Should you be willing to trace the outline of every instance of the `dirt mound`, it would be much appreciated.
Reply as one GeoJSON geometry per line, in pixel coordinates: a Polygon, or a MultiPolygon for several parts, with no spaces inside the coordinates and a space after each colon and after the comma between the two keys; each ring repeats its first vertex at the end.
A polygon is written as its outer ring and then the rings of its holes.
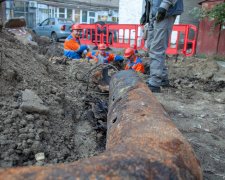
{"type": "Polygon", "coordinates": [[[93,66],[76,62],[69,66],[61,65],[55,65],[48,61],[50,55],[47,52],[52,52],[51,48],[62,45],[49,44],[45,46],[36,48],[31,46],[22,44],[9,33],[4,31],[0,36],[0,115],[0,147],[1,151],[0,162],[0,167],[5,167],[31,165],[35,164],[40,165],[52,163],[67,162],[73,161],[81,158],[95,155],[104,150],[106,124],[107,102],[107,96],[103,96],[92,92],[92,87],[96,88],[91,85],[87,93],[86,91],[86,85],[71,77],[71,66],[73,71],[80,70],[85,67],[87,71],[93,66]],[[44,153],[44,157],[39,160],[34,157],[39,153],[44,153]],[[39,53],[41,48],[46,50],[46,56],[39,53]],[[104,106],[104,110],[100,109],[104,106]]]}
{"type": "Polygon", "coordinates": [[[173,86],[179,89],[186,88],[200,89],[204,91],[211,92],[218,92],[222,91],[225,86],[225,72],[224,68],[218,65],[216,61],[211,58],[207,59],[200,59],[194,58],[192,59],[188,59],[185,61],[179,61],[175,63],[170,61],[168,63],[169,71],[169,75],[173,86]]]}

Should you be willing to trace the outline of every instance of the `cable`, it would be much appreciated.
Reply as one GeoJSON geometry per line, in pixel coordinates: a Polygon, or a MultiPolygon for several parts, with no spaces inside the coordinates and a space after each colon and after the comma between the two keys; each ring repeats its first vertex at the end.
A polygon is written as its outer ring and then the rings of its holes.
{"type": "Polygon", "coordinates": [[[114,66],[110,64],[100,64],[90,70],[88,73],[88,79],[86,91],[88,91],[89,87],[89,84],[90,80],[89,82],[90,78],[90,75],[93,70],[101,66],[103,67],[101,68],[107,68],[108,66],[113,67],[118,73],[118,69],[114,66]]]}
{"type": "MultiPolygon", "coordinates": [[[[117,72],[119,71],[114,65],[110,64],[99,64],[97,65],[86,73],[84,74],[83,72],[79,71],[75,74],[76,81],[77,80],[81,82],[86,83],[87,83],[87,86],[86,91],[88,91],[89,90],[90,76],[92,72],[96,69],[100,67],[103,69],[104,68],[110,67],[117,71],[117,72]],[[78,77],[79,72],[81,74],[81,78],[78,77]]],[[[107,94],[105,93],[100,93],[99,91],[99,94],[107,94]]],[[[97,94],[97,91],[96,92],[97,94]]]]}

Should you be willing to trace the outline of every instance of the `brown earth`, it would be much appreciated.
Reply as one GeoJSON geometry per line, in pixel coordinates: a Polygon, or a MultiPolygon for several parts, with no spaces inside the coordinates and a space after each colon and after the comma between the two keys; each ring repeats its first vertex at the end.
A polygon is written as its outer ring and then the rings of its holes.
{"type": "Polygon", "coordinates": [[[76,80],[75,73],[80,70],[89,71],[94,65],[81,62],[74,62],[69,65],[58,65],[48,61],[50,56],[50,51],[54,56],[56,52],[50,50],[55,48],[61,44],[50,44],[37,46],[23,45],[7,32],[0,33],[0,39],[1,43],[0,48],[1,52],[0,67],[0,151],[0,166],[4,167],[32,165],[36,164],[40,165],[74,161],[78,159],[95,155],[103,151],[105,143],[107,104],[107,96],[95,94],[91,91],[96,89],[91,87],[86,92],[86,84],[76,80]],[[28,112],[21,110],[20,106],[22,102],[22,92],[27,89],[31,90],[37,94],[43,102],[43,105],[49,108],[48,113],[28,112]],[[36,161],[34,155],[38,153],[44,153],[46,159],[42,161],[36,161]],[[47,55],[40,54],[41,52],[47,55]]]}
{"type": "MultiPolygon", "coordinates": [[[[0,35],[0,100],[0,166],[5,167],[35,165],[43,165],[63,162],[64,163],[74,161],[79,159],[96,155],[104,151],[105,147],[107,103],[108,96],[99,92],[97,88],[91,81],[87,83],[88,72],[95,66],[89,63],[78,61],[70,62],[66,65],[52,62],[58,62],[56,56],[62,56],[62,44],[58,43],[52,44],[46,39],[34,39],[39,45],[23,45],[9,33],[3,31],[0,35]],[[42,112],[29,112],[21,109],[21,104],[23,100],[22,95],[25,89],[31,90],[37,94],[43,102],[43,105],[48,108],[48,112],[43,114],[42,112]],[[44,153],[46,159],[37,161],[34,156],[38,153],[44,153]]],[[[168,61],[171,87],[162,89],[162,93],[154,94],[170,115],[171,118],[178,128],[188,140],[193,147],[201,163],[205,179],[225,179],[225,90],[225,68],[221,67],[212,59],[203,59],[191,58],[176,63],[172,60],[168,61]]],[[[148,79],[146,74],[142,76],[143,80],[148,79]]]]}

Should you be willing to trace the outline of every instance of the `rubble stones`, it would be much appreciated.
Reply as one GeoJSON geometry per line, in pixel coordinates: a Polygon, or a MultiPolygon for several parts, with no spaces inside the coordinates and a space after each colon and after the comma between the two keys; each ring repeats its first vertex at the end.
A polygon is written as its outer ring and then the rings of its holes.
{"type": "MultiPolygon", "coordinates": [[[[81,115],[91,108],[80,98],[86,95],[85,86],[74,78],[69,79],[70,75],[70,61],[67,66],[63,65],[54,65],[47,60],[55,53],[63,55],[63,43],[59,43],[56,47],[47,38],[42,38],[42,45],[37,47],[33,47],[29,45],[24,45],[3,28],[3,33],[0,33],[0,46],[3,47],[3,70],[0,74],[0,145],[0,168],[14,166],[35,165],[36,161],[34,155],[40,152],[45,153],[46,157],[44,162],[36,162],[41,164],[45,164],[63,162],[70,162],[78,159],[84,157],[92,156],[101,152],[96,147],[96,139],[95,135],[96,131],[92,126],[81,126],[87,121],[86,117],[81,115]],[[82,132],[76,130],[77,122],[80,122],[78,129],[83,128],[82,132]],[[48,57],[43,53],[48,52],[48,57]],[[89,139],[85,143],[83,139],[89,139]],[[58,45],[61,49],[56,49],[58,45]],[[84,134],[85,130],[89,132],[84,134]],[[59,152],[59,158],[57,155],[59,152]]],[[[73,73],[84,68],[87,72],[94,66],[87,64],[74,62],[73,73]]],[[[104,148],[104,144],[98,144],[104,148]]],[[[90,85],[89,91],[93,90],[90,85]]],[[[100,96],[95,94],[94,98],[100,96]]]]}
{"type": "Polygon", "coordinates": [[[20,107],[23,111],[28,112],[34,112],[43,113],[45,114],[49,112],[49,108],[44,105],[43,106],[43,102],[33,91],[26,89],[27,90],[23,91],[22,96],[22,103],[20,107]]]}
{"type": "Polygon", "coordinates": [[[21,120],[20,123],[23,127],[24,126],[27,124],[27,121],[25,120],[21,120]]]}
{"type": "Polygon", "coordinates": [[[215,101],[222,104],[225,104],[225,92],[223,92],[219,93],[217,96],[216,94],[215,101]]]}
{"type": "Polygon", "coordinates": [[[34,121],[35,118],[34,117],[32,114],[28,114],[30,115],[26,115],[26,120],[29,121],[34,121]]]}

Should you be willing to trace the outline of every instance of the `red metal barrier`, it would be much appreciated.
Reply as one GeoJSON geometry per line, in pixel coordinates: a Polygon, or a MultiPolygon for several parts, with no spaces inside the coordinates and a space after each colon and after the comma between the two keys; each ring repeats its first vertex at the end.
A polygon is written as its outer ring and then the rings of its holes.
{"type": "Polygon", "coordinates": [[[81,24],[82,31],[80,40],[81,44],[86,44],[93,45],[97,46],[98,42],[97,40],[101,38],[100,37],[98,33],[95,32],[98,32],[98,26],[95,24],[81,24]]]}
{"type": "Polygon", "coordinates": [[[181,24],[177,25],[174,25],[173,28],[173,32],[175,32],[177,33],[176,40],[175,44],[172,44],[171,41],[171,36],[170,38],[168,47],[166,51],[166,54],[171,55],[177,55],[182,54],[185,56],[193,56],[195,52],[196,46],[197,31],[197,27],[193,25],[189,24],[181,24]],[[190,31],[194,31],[194,35],[193,39],[190,39],[189,37],[190,31]],[[190,45],[190,49],[189,47],[190,45]]]}
{"type": "Polygon", "coordinates": [[[196,51],[197,37],[197,27],[193,25],[189,24],[189,33],[192,29],[194,31],[194,35],[193,39],[189,39],[189,38],[188,36],[187,43],[188,45],[190,42],[192,49],[191,47],[191,52],[187,52],[190,50],[188,49],[186,50],[185,55],[186,56],[193,56],[194,55],[196,51]]]}
{"type": "MultiPolygon", "coordinates": [[[[147,50],[145,46],[145,42],[142,37],[143,31],[143,26],[139,25],[131,24],[109,24],[103,25],[95,24],[89,25],[91,24],[80,24],[83,30],[81,39],[81,43],[84,44],[95,45],[96,47],[99,43],[103,43],[107,45],[107,47],[122,48],[127,48],[133,46],[139,49],[147,50]]],[[[182,54],[185,56],[190,56],[194,55],[196,46],[197,31],[197,27],[193,25],[186,24],[173,25],[173,32],[177,32],[176,41],[174,45],[170,43],[166,53],[170,55],[177,55],[182,54]],[[189,37],[190,31],[194,31],[194,36],[191,40],[189,37]],[[191,48],[188,47],[191,46],[191,48]]],[[[168,41],[171,42],[171,37],[168,41]]]]}

